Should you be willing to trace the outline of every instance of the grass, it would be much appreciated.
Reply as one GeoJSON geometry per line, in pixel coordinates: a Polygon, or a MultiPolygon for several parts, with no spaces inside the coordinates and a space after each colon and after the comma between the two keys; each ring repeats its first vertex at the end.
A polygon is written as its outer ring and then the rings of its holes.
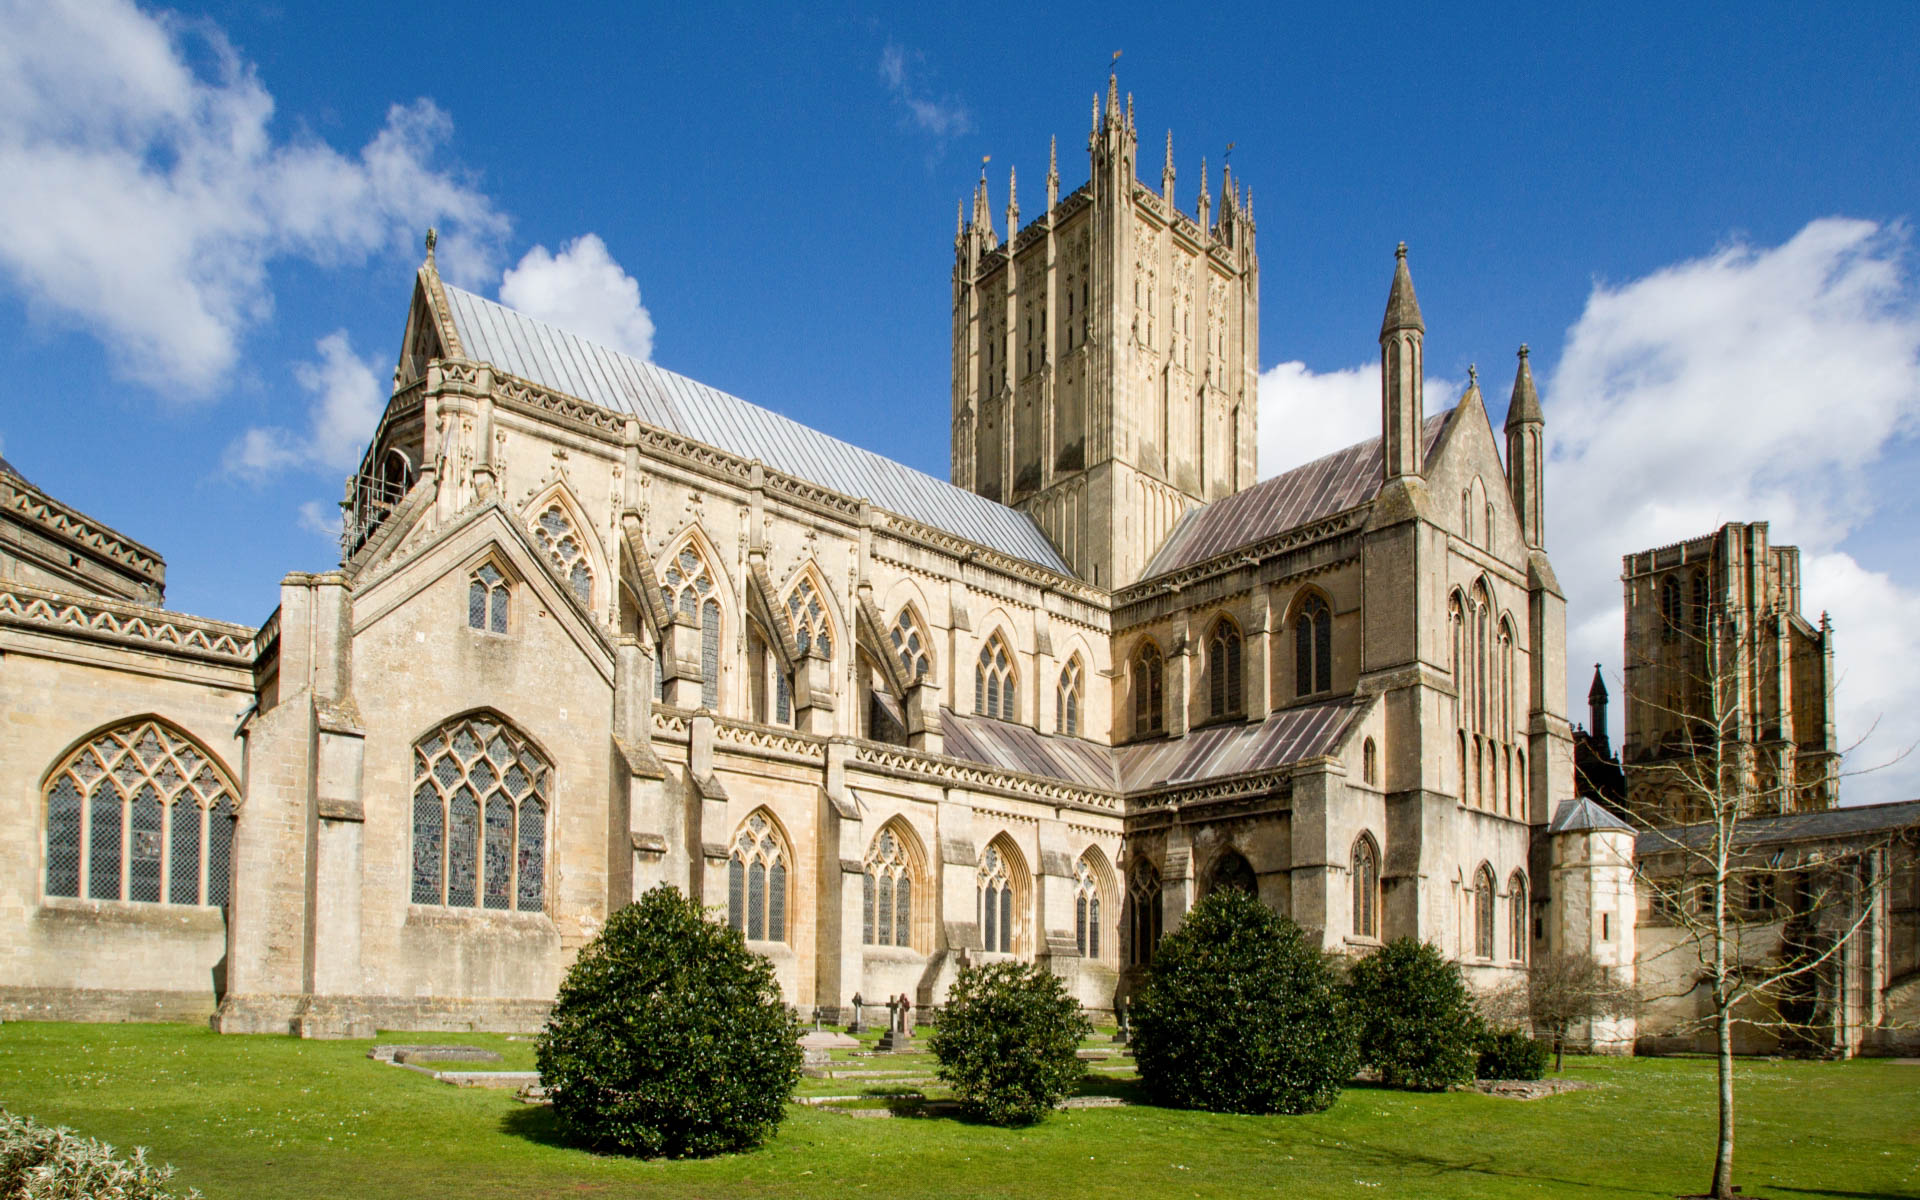
{"type": "MultiPolygon", "coordinates": [[[[1570,1059],[1567,1074],[1602,1086],[1529,1103],[1465,1093],[1424,1095],[1351,1088],[1329,1112],[1311,1117],[1234,1117],[1137,1107],[1064,1111],[1036,1128],[1006,1131],[944,1118],[871,1120],[794,1105],[775,1140],[757,1153],[698,1162],[640,1162],[596,1157],[559,1143],[547,1110],[518,1103],[508,1092],[456,1088],[366,1059],[367,1041],[303,1042],[283,1037],[222,1037],[190,1026],[11,1023],[0,1027],[0,1105],[119,1145],[144,1145],[209,1197],[455,1197],[648,1196],[906,1197],[996,1195],[1023,1197],[1353,1196],[1492,1197],[1573,1195],[1668,1197],[1701,1190],[1708,1181],[1713,1119],[1712,1063],[1699,1059],[1570,1059]]],[[[1868,1060],[1838,1063],[1745,1061],[1739,1065],[1739,1181],[1749,1197],[1920,1197],[1920,1066],[1868,1060]]],[[[391,1035],[385,1041],[471,1042],[501,1050],[508,1069],[531,1064],[531,1045],[492,1035],[391,1035]]],[[[897,1087],[886,1080],[805,1080],[802,1094],[873,1094],[897,1087]]],[[[1131,1080],[1093,1077],[1088,1092],[1134,1094],[1131,1080]]],[[[924,1056],[909,1056],[900,1067],[930,1065],[924,1056]]]]}

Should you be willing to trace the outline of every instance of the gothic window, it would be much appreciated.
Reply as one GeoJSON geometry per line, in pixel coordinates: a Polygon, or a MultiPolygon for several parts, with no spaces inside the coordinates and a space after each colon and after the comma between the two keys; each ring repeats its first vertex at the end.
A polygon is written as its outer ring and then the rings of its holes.
{"type": "Polygon", "coordinates": [[[982,715],[1008,721],[1017,720],[1013,658],[1002,635],[996,631],[982,647],[976,666],[975,710],[982,715]]]}
{"type": "Polygon", "coordinates": [[[1377,785],[1378,780],[1376,744],[1372,738],[1368,737],[1363,741],[1362,752],[1362,783],[1369,785],[1377,785]]]}
{"type": "Polygon", "coordinates": [[[929,641],[911,605],[904,605],[895,619],[891,633],[891,641],[904,673],[910,682],[917,681],[929,675],[931,667],[928,651],[929,641]]]}
{"type": "Polygon", "coordinates": [[[1081,957],[1098,960],[1101,954],[1101,933],[1102,907],[1098,875],[1092,863],[1083,855],[1076,861],[1074,880],[1076,944],[1081,957]]]}
{"type": "Polygon", "coordinates": [[[710,709],[718,706],[719,660],[721,625],[719,604],[715,593],[713,572],[690,541],[668,562],[663,573],[661,592],[664,605],[670,610],[696,616],[701,630],[701,660],[702,706],[710,709]]]}
{"type": "Polygon", "coordinates": [[[891,829],[883,829],[876,840],[865,863],[863,886],[863,943],[870,945],[906,947],[911,947],[913,871],[905,846],[891,829]]]}
{"type": "Polygon", "coordinates": [[[783,842],[768,816],[758,811],[742,824],[733,842],[729,864],[728,911],[730,926],[751,941],[784,942],[787,938],[788,865],[783,842]]]}
{"type": "Polygon", "coordinates": [[[787,613],[799,651],[803,657],[816,647],[822,656],[831,659],[833,652],[832,634],[825,609],[810,577],[803,574],[789,593],[786,602],[787,613]]]}
{"type": "Polygon", "coordinates": [[[1010,849],[997,840],[986,849],[980,860],[977,877],[977,913],[985,951],[1012,954],[1016,939],[1016,875],[1010,849]]]}
{"type": "Polygon", "coordinates": [[[1497,702],[1498,714],[1496,729],[1503,741],[1511,742],[1514,736],[1515,690],[1514,629],[1504,618],[1500,624],[1498,652],[1497,684],[1498,692],[1497,702]]]}
{"type": "Polygon", "coordinates": [[[480,566],[470,577],[468,618],[470,628],[502,634],[508,632],[509,594],[507,579],[494,563],[488,562],[480,566]]]}
{"type": "Polygon", "coordinates": [[[1083,699],[1082,667],[1080,658],[1076,653],[1062,668],[1056,688],[1056,732],[1075,737],[1080,734],[1083,699]]]}
{"type": "Polygon", "coordinates": [[[1676,576],[1668,575],[1659,584],[1662,635],[1667,640],[1674,640],[1683,624],[1682,598],[1680,585],[1676,576]]]}
{"type": "Polygon", "coordinates": [[[551,795],[551,771],[546,759],[516,730],[491,714],[478,714],[449,721],[415,745],[412,814],[413,840],[411,899],[416,904],[540,912],[544,907],[547,798],[551,795]]]}
{"type": "Polygon", "coordinates": [[[1708,577],[1705,570],[1696,568],[1691,575],[1692,602],[1690,612],[1692,634],[1697,638],[1704,638],[1706,631],[1709,605],[1708,577]]]}
{"type": "Polygon", "coordinates": [[[46,895],[150,903],[223,905],[227,902],[236,787],[195,742],[160,721],[145,717],[98,733],[51,772],[46,789],[46,895]]]}
{"type": "Polygon", "coordinates": [[[1464,731],[1458,731],[1457,736],[1458,778],[1458,802],[1463,805],[1469,803],[1470,795],[1468,776],[1470,762],[1467,745],[1467,736],[1464,731]]]}
{"type": "Polygon", "coordinates": [[[1240,632],[1232,621],[1223,617],[1214,626],[1208,642],[1211,713],[1215,718],[1241,712],[1243,707],[1242,640],[1240,632]]]}
{"type": "Polygon", "coordinates": [[[1141,859],[1130,870],[1128,879],[1129,935],[1129,960],[1135,965],[1150,965],[1162,928],[1162,890],[1159,870],[1149,861],[1141,859]]]}
{"type": "Polygon", "coordinates": [[[584,605],[591,605],[593,578],[585,546],[562,506],[554,501],[543,510],[533,524],[533,532],[538,545],[548,556],[560,575],[584,605]]]}
{"type": "Polygon", "coordinates": [[[1351,854],[1351,880],[1353,892],[1353,935],[1360,938],[1377,939],[1379,935],[1380,865],[1378,850],[1370,835],[1363,833],[1354,843],[1351,854]]]}
{"type": "Polygon", "coordinates": [[[1213,866],[1209,879],[1208,893],[1223,891],[1237,891],[1254,896],[1258,895],[1257,879],[1250,865],[1245,858],[1235,851],[1226,850],[1213,866]]]}
{"type": "Polygon", "coordinates": [[[1136,650],[1130,665],[1134,734],[1141,737],[1165,730],[1164,661],[1156,644],[1147,639],[1136,650]]]}
{"type": "Polygon", "coordinates": [[[1494,879],[1490,868],[1483,864],[1475,874],[1471,900],[1474,953],[1475,957],[1482,959],[1492,959],[1494,952],[1495,915],[1494,910],[1494,879]]]}
{"type": "Polygon", "coordinates": [[[1529,941],[1528,930],[1528,900],[1527,883],[1524,875],[1517,871],[1510,877],[1508,898],[1509,918],[1510,958],[1522,962],[1526,961],[1529,941]]]}
{"type": "Polygon", "coordinates": [[[1302,697],[1331,690],[1331,611],[1323,598],[1312,594],[1302,605],[1295,621],[1296,694],[1302,697]]]}

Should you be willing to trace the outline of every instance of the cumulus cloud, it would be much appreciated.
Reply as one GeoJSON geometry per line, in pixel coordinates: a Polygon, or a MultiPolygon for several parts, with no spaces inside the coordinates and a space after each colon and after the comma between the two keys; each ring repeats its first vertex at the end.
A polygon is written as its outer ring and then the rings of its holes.
{"type": "MultiPolygon", "coordinates": [[[[1920,686],[1907,665],[1919,650],[1920,594],[1855,560],[1842,546],[1850,534],[1872,527],[1880,506],[1866,474],[1920,424],[1920,318],[1905,227],[1823,218],[1772,248],[1735,240],[1709,254],[1621,284],[1596,284],[1544,392],[1551,460],[1547,495],[1551,553],[1569,600],[1570,662],[1605,662],[1617,681],[1621,648],[1620,555],[1712,531],[1726,521],[1769,521],[1772,542],[1801,546],[1804,609],[1813,616],[1830,609],[1837,630],[1838,726],[1843,747],[1877,729],[1848,764],[1854,770],[1893,758],[1920,735],[1920,686]]],[[[1842,792],[1851,803],[1910,796],[1920,778],[1915,762],[1849,779],[1842,792]]],[[[1577,669],[1569,687],[1576,701],[1586,686],[1577,669]]]]}
{"type": "Polygon", "coordinates": [[[918,68],[924,56],[890,42],[883,48],[879,64],[879,74],[905,121],[943,145],[947,140],[973,132],[974,126],[970,110],[955,96],[933,94],[918,76],[918,68]]]}
{"type": "Polygon", "coordinates": [[[0,179],[0,269],[40,319],[87,329],[107,346],[117,370],[129,378],[187,393],[209,392],[232,367],[242,335],[272,312],[268,265],[281,257],[337,266],[411,244],[431,222],[445,225],[440,259],[451,278],[478,280],[491,276],[508,223],[483,194],[434,161],[452,133],[449,116],[427,99],[392,107],[373,140],[350,155],[309,137],[278,138],[272,128],[273,98],[215,25],[142,12],[126,0],[0,0],[0,179]]]}
{"type": "Polygon", "coordinates": [[[373,365],[355,356],[345,330],[338,330],[315,343],[319,359],[294,365],[294,379],[310,397],[308,429],[299,433],[280,427],[251,427],[227,447],[224,457],[225,468],[232,473],[256,482],[292,468],[345,471],[356,468],[383,409],[383,390],[373,365]]]}
{"type": "Polygon", "coordinates": [[[643,360],[650,360],[655,330],[650,313],[642,302],[638,282],[610,257],[603,240],[590,232],[563,245],[557,256],[539,244],[527,252],[515,267],[506,270],[498,293],[503,304],[643,360]]]}
{"type": "Polygon", "coordinates": [[[302,503],[298,510],[298,523],[300,528],[335,544],[339,543],[343,529],[342,514],[337,504],[327,504],[316,500],[302,503]]]}
{"type": "MultiPolygon", "coordinates": [[[[1320,373],[1295,360],[1270,367],[1260,375],[1258,394],[1259,416],[1258,473],[1264,478],[1360,442],[1381,436],[1381,382],[1378,362],[1320,373]]],[[[1424,410],[1429,414],[1451,407],[1465,391],[1465,383],[1430,376],[1423,383],[1424,410]]]]}

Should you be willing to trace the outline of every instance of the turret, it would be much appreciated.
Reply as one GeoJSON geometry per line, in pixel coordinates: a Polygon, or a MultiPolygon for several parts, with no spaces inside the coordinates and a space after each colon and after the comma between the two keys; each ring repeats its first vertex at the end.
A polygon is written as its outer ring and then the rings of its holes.
{"type": "Polygon", "coordinates": [[[1407,264],[1407,249],[1404,241],[1396,248],[1396,266],[1379,340],[1382,354],[1383,434],[1383,470],[1386,481],[1423,473],[1423,356],[1424,326],[1407,264]]]}
{"type": "Polygon", "coordinates": [[[1507,440],[1507,470],[1509,487],[1525,544],[1532,550],[1543,547],[1544,520],[1543,503],[1543,439],[1544,423],[1530,367],[1528,347],[1523,344],[1518,350],[1518,368],[1504,428],[1507,440]]]}

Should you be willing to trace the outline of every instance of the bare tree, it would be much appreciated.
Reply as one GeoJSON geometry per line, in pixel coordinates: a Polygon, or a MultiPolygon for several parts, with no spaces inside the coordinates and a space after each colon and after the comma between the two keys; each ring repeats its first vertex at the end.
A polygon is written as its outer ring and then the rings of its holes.
{"type": "Polygon", "coordinates": [[[1538,1034],[1545,1033],[1552,1041],[1555,1072],[1563,1070],[1564,1047],[1571,1028],[1592,1021],[1630,1017],[1639,1012],[1640,998],[1636,987],[1584,950],[1537,955],[1524,978],[1497,992],[1487,1003],[1487,1016],[1496,1022],[1530,1026],[1538,1034]]]}

